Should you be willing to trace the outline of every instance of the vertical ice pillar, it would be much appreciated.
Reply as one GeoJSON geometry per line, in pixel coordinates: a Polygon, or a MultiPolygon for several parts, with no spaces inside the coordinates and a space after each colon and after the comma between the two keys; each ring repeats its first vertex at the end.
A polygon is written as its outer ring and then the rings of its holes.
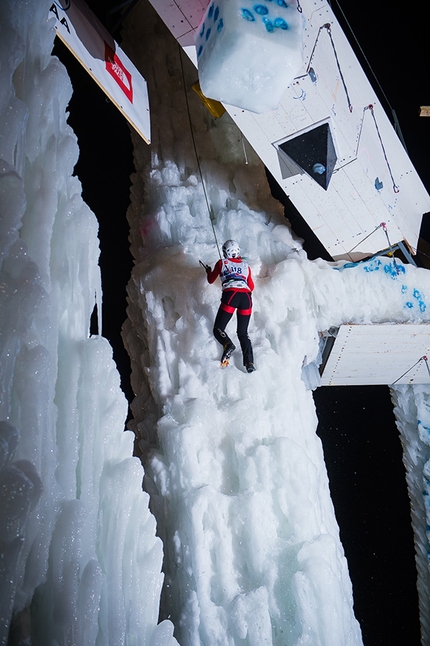
{"type": "Polygon", "coordinates": [[[295,4],[281,0],[256,3],[249,0],[216,0],[210,3],[197,32],[196,43],[200,85],[205,96],[258,113],[265,112],[276,109],[286,87],[299,72],[302,64],[302,47],[300,14],[295,4]]]}

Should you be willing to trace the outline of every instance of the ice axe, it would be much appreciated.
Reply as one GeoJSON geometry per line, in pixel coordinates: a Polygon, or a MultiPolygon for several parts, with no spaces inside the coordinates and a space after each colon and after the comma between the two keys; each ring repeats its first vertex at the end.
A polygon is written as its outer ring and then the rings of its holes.
{"type": "Polygon", "coordinates": [[[211,267],[210,266],[205,264],[200,260],[199,261],[200,265],[204,268],[207,273],[211,271],[211,267]]]}

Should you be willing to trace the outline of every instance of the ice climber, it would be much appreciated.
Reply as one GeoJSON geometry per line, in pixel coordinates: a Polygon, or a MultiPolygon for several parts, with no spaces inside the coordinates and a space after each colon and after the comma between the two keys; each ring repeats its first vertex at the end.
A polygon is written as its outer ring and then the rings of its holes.
{"type": "Polygon", "coordinates": [[[236,309],[237,313],[237,335],[241,346],[243,357],[243,363],[248,373],[255,371],[252,344],[247,332],[252,309],[252,298],[251,293],[254,287],[251,270],[246,261],[241,258],[241,252],[238,243],[233,240],[227,240],[223,245],[222,250],[224,258],[219,260],[212,271],[210,266],[205,266],[208,281],[211,285],[220,275],[222,287],[221,303],[214,324],[213,333],[216,339],[223,347],[221,365],[228,365],[229,359],[236,348],[232,341],[226,333],[225,329],[236,309]]]}

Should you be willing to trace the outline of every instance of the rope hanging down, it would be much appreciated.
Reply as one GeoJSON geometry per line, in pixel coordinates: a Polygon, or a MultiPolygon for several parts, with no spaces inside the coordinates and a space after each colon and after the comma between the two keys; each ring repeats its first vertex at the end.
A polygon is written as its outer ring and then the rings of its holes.
{"type": "Polygon", "coordinates": [[[391,243],[389,238],[387,226],[385,222],[380,223],[373,231],[364,238],[357,243],[346,255],[349,255],[361,244],[368,238],[381,228],[384,230],[387,240],[393,262],[393,264],[397,274],[401,273],[395,259],[393,247],[391,243]]]}
{"type": "Polygon", "coordinates": [[[181,66],[181,71],[186,103],[188,117],[191,135],[198,168],[200,176],[206,203],[214,237],[220,259],[222,258],[220,249],[214,226],[215,216],[212,205],[210,205],[199,159],[192,124],[190,111],[186,87],[184,70],[182,56],[182,48],[178,43],[179,51],[179,55],[181,66]]]}
{"type": "Polygon", "coordinates": [[[347,255],[349,255],[361,244],[378,230],[382,227],[385,226],[385,223],[381,223],[370,233],[361,240],[352,248],[347,253],[347,255]]]}
{"type": "Polygon", "coordinates": [[[397,379],[390,385],[392,386],[394,385],[399,381],[409,372],[422,361],[424,360],[426,365],[429,376],[430,378],[430,369],[428,363],[428,359],[426,355],[424,355],[412,366],[406,371],[397,379]]]}
{"type": "Polygon", "coordinates": [[[381,225],[386,235],[391,255],[393,260],[393,264],[396,270],[396,273],[399,275],[400,271],[396,263],[396,262],[393,249],[389,238],[388,231],[386,224],[386,223],[382,222],[381,225]]]}
{"type": "Polygon", "coordinates": [[[393,189],[395,193],[399,193],[399,187],[396,185],[391,169],[385,149],[379,129],[374,112],[374,106],[371,104],[369,104],[366,109],[370,110],[376,129],[383,153],[392,182],[393,189]]]}
{"type": "Polygon", "coordinates": [[[345,93],[348,104],[349,111],[352,113],[353,107],[351,102],[349,96],[348,90],[344,79],[336,49],[332,35],[331,31],[331,27],[330,23],[326,23],[320,27],[310,56],[308,65],[306,73],[308,74],[311,68],[312,61],[316,48],[321,32],[325,28],[329,36],[334,54],[337,67],[340,77],[345,93]]]}

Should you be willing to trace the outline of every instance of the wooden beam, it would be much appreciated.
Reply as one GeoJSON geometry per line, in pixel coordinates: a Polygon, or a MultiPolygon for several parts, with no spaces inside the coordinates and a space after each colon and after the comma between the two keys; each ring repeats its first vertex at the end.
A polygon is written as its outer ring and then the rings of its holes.
{"type": "Polygon", "coordinates": [[[429,117],[430,115],[430,106],[420,106],[420,114],[419,116],[429,117]]]}

